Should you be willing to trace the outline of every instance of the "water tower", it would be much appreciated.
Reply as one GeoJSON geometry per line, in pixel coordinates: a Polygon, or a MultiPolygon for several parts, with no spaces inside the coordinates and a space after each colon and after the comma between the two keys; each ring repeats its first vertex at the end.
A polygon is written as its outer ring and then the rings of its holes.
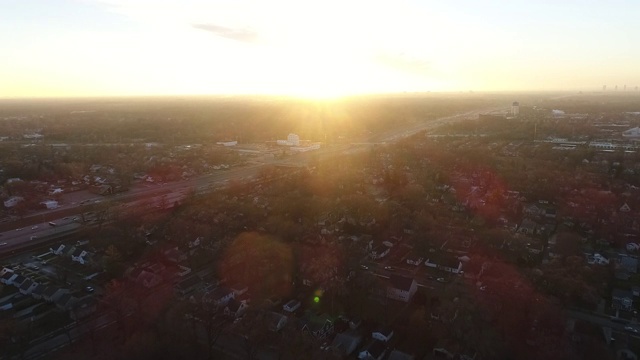
{"type": "Polygon", "coordinates": [[[519,102],[516,101],[512,103],[511,110],[511,115],[514,116],[518,116],[519,114],[519,102]]]}

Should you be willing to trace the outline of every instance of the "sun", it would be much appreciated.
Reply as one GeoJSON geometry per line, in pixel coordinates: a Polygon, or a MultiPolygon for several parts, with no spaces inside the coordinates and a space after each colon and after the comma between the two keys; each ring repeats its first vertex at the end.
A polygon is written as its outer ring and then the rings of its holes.
{"type": "Polygon", "coordinates": [[[342,89],[334,86],[331,84],[320,84],[311,82],[306,86],[302,86],[299,88],[292,91],[289,95],[293,97],[312,100],[329,100],[341,98],[357,94],[357,91],[350,91],[346,89],[342,89]]]}
{"type": "Polygon", "coordinates": [[[301,98],[323,100],[328,100],[369,93],[373,92],[374,88],[368,79],[362,77],[355,71],[355,67],[347,66],[350,64],[333,64],[317,60],[314,64],[308,63],[302,71],[292,73],[289,80],[291,87],[288,91],[290,95],[301,98]]]}

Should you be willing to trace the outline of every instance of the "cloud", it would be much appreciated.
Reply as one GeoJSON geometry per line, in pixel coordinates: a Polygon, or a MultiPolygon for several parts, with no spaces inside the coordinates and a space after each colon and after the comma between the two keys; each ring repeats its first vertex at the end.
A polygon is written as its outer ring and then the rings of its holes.
{"type": "Polygon", "coordinates": [[[218,36],[232,40],[241,42],[250,43],[256,43],[259,38],[258,33],[250,29],[245,28],[243,29],[238,29],[230,28],[213,24],[192,24],[192,27],[198,29],[210,32],[218,36]]]}
{"type": "Polygon", "coordinates": [[[430,61],[423,59],[407,56],[403,53],[398,54],[388,53],[380,53],[374,58],[377,62],[394,69],[415,74],[428,74],[432,68],[432,65],[430,61]]]}

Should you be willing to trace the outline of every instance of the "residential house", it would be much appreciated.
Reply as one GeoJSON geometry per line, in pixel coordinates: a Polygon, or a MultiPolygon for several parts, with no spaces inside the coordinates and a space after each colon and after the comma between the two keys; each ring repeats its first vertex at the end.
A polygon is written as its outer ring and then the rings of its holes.
{"type": "Polygon", "coordinates": [[[411,255],[406,258],[406,263],[410,265],[419,266],[424,260],[424,258],[416,255],[411,255]]]}
{"type": "Polygon", "coordinates": [[[429,257],[425,262],[426,267],[436,268],[451,273],[458,274],[462,272],[462,262],[457,258],[451,255],[445,254],[440,254],[432,253],[429,257]]]}
{"type": "Polygon", "coordinates": [[[191,273],[191,268],[185,266],[179,265],[177,265],[178,269],[178,270],[175,274],[179,277],[183,277],[191,273]]]}
{"type": "Polygon", "coordinates": [[[56,209],[60,206],[59,205],[58,201],[52,200],[46,200],[39,203],[45,207],[45,208],[49,210],[56,209]]]}
{"type": "Polygon", "coordinates": [[[32,297],[36,299],[42,299],[43,297],[44,292],[47,287],[46,285],[42,284],[38,284],[36,288],[31,292],[32,297]]]}
{"type": "Polygon", "coordinates": [[[242,295],[248,292],[248,286],[239,283],[237,284],[231,286],[231,289],[234,293],[234,297],[237,298],[242,295]]]}
{"type": "Polygon", "coordinates": [[[438,358],[439,359],[454,359],[455,355],[444,348],[438,347],[439,348],[434,348],[432,351],[433,356],[438,358]]]}
{"type": "Polygon", "coordinates": [[[538,240],[534,239],[529,239],[529,240],[526,245],[528,253],[535,254],[535,255],[539,254],[544,250],[544,246],[542,242],[538,240]]]}
{"type": "Polygon", "coordinates": [[[323,339],[332,334],[334,330],[334,326],[333,323],[327,314],[323,314],[318,316],[308,311],[300,320],[301,326],[302,331],[310,334],[314,337],[318,339],[323,339]]]}
{"type": "Polygon", "coordinates": [[[247,301],[245,300],[239,301],[235,299],[230,299],[224,309],[224,314],[231,317],[238,318],[243,316],[245,312],[248,307],[247,301]]]}
{"type": "Polygon", "coordinates": [[[158,275],[152,272],[147,271],[143,269],[137,276],[134,281],[139,284],[147,288],[151,288],[156,286],[163,282],[163,278],[158,275]]]}
{"type": "Polygon", "coordinates": [[[633,294],[631,291],[619,289],[614,289],[612,293],[612,301],[611,306],[613,309],[629,311],[633,309],[633,294]]]}
{"type": "Polygon", "coordinates": [[[70,293],[65,293],[59,298],[55,301],[56,305],[60,310],[67,311],[71,310],[76,302],[79,300],[70,293]]]}
{"type": "Polygon", "coordinates": [[[177,294],[184,296],[194,291],[199,288],[202,284],[202,280],[197,276],[192,276],[178,283],[174,288],[177,294]]]}
{"type": "Polygon", "coordinates": [[[10,268],[4,267],[0,271],[0,278],[6,274],[9,273],[14,273],[14,270],[10,268]]]}
{"type": "Polygon", "coordinates": [[[50,251],[54,254],[60,256],[64,254],[65,246],[64,244],[60,244],[59,246],[54,249],[55,248],[50,248],[50,251]]]}
{"type": "Polygon", "coordinates": [[[186,254],[181,251],[176,247],[164,251],[164,254],[167,260],[173,263],[179,263],[186,260],[187,258],[186,254]]]}
{"type": "Polygon", "coordinates": [[[611,262],[609,260],[600,254],[596,253],[592,255],[586,255],[587,259],[587,263],[591,265],[607,265],[611,262]]]}
{"type": "Polygon", "coordinates": [[[561,255],[556,252],[557,240],[557,235],[553,234],[548,240],[547,245],[547,251],[549,258],[555,258],[560,256],[561,255]]]}
{"type": "Polygon", "coordinates": [[[434,346],[432,353],[435,358],[449,359],[468,360],[472,360],[476,358],[477,354],[466,346],[466,344],[462,343],[453,343],[443,342],[439,341],[439,343],[435,348],[434,346]],[[442,346],[446,344],[446,347],[442,346]],[[468,355],[471,353],[472,355],[468,355]]]}
{"type": "Polygon", "coordinates": [[[270,331],[277,332],[281,330],[286,325],[287,321],[287,317],[284,315],[275,312],[271,312],[267,314],[268,318],[267,317],[268,323],[268,327],[270,331]]]}
{"type": "Polygon", "coordinates": [[[386,326],[378,329],[372,332],[372,338],[386,343],[387,342],[392,338],[394,334],[393,330],[390,327],[386,326]]]}
{"type": "Polygon", "coordinates": [[[85,250],[77,248],[71,253],[71,260],[75,262],[77,262],[83,265],[87,264],[90,260],[91,254],[85,250]]]}
{"type": "Polygon", "coordinates": [[[145,269],[147,271],[156,274],[161,274],[166,268],[166,266],[158,262],[154,262],[154,263],[148,265],[145,269]]]}
{"type": "Polygon", "coordinates": [[[359,346],[363,339],[362,335],[358,332],[354,330],[349,330],[344,332],[337,334],[332,343],[331,347],[336,355],[343,357],[351,355],[355,350],[359,346]]]}
{"type": "Polygon", "coordinates": [[[55,302],[63,295],[69,292],[69,290],[60,288],[52,285],[50,285],[44,290],[43,295],[43,299],[46,301],[51,302],[55,302]]]}
{"type": "Polygon", "coordinates": [[[550,220],[546,220],[541,224],[537,225],[537,227],[535,230],[535,234],[539,235],[543,237],[547,238],[552,235],[556,227],[556,225],[555,221],[550,220]]]}
{"type": "Polygon", "coordinates": [[[356,317],[357,318],[351,318],[349,321],[349,327],[352,329],[357,329],[361,324],[362,326],[362,321],[361,319],[356,317]]]}
{"type": "Polygon", "coordinates": [[[637,252],[639,249],[640,251],[640,245],[639,243],[631,242],[626,244],[626,250],[630,252],[637,252]]]}
{"type": "Polygon", "coordinates": [[[382,360],[385,354],[386,350],[385,344],[379,341],[374,339],[365,346],[360,352],[358,356],[359,359],[368,360],[382,360]]]}
{"type": "Polygon", "coordinates": [[[21,275],[17,274],[17,276],[13,277],[13,278],[8,284],[8,285],[12,285],[18,288],[20,288],[24,282],[28,280],[29,279],[21,275]]]}
{"type": "Polygon", "coordinates": [[[135,267],[129,267],[125,272],[125,276],[130,280],[134,282],[136,282],[136,280],[138,277],[144,270],[143,268],[135,267]]]}
{"type": "Polygon", "coordinates": [[[623,270],[631,274],[636,274],[638,271],[638,258],[634,256],[624,255],[626,254],[620,254],[618,260],[619,267],[623,270]]]}
{"type": "Polygon", "coordinates": [[[536,222],[530,219],[526,218],[525,218],[516,232],[521,233],[527,235],[534,235],[537,227],[538,226],[536,222]]]}
{"type": "Polygon", "coordinates": [[[547,208],[543,210],[543,213],[544,217],[552,219],[555,219],[557,215],[557,212],[555,208],[547,208]]]}
{"type": "Polygon", "coordinates": [[[192,241],[189,241],[188,244],[189,249],[192,249],[197,247],[200,246],[201,243],[203,239],[202,237],[199,237],[192,241]]]}
{"type": "Polygon", "coordinates": [[[30,279],[25,280],[20,287],[20,292],[25,295],[27,295],[31,294],[34,289],[38,286],[38,283],[30,279]]]}
{"type": "Polygon", "coordinates": [[[406,353],[396,349],[395,349],[388,355],[390,356],[386,359],[389,360],[415,360],[415,356],[406,353]]]}
{"type": "Polygon", "coordinates": [[[224,287],[218,287],[212,291],[205,294],[204,301],[213,303],[219,306],[223,306],[227,304],[231,299],[235,298],[235,294],[231,289],[224,287]]]}
{"type": "Polygon", "coordinates": [[[301,303],[300,301],[296,299],[293,299],[283,305],[283,309],[285,312],[292,313],[299,309],[301,305],[301,303]]]}
{"type": "Polygon", "coordinates": [[[0,282],[3,284],[7,284],[7,285],[11,284],[14,279],[19,275],[12,271],[10,272],[6,272],[0,276],[0,282]]]}
{"type": "Polygon", "coordinates": [[[8,199],[4,201],[4,205],[6,208],[10,208],[15,206],[20,202],[24,200],[24,198],[16,196],[13,196],[8,199]]]}
{"type": "Polygon", "coordinates": [[[382,244],[371,250],[370,255],[371,259],[375,260],[376,259],[380,259],[384,257],[389,254],[391,248],[386,246],[387,245],[382,244]]]}
{"type": "Polygon", "coordinates": [[[97,302],[91,295],[86,297],[82,298],[75,302],[72,306],[70,310],[70,317],[74,320],[78,320],[86,317],[90,315],[96,311],[97,307],[97,302]]]}
{"type": "Polygon", "coordinates": [[[543,210],[541,207],[536,204],[527,204],[529,205],[524,205],[523,209],[523,213],[529,215],[533,216],[537,216],[541,214],[543,210]]]}
{"type": "Polygon", "coordinates": [[[417,290],[417,282],[412,278],[408,278],[400,275],[394,274],[390,274],[390,283],[387,288],[387,296],[388,298],[405,302],[409,302],[417,290]]]}

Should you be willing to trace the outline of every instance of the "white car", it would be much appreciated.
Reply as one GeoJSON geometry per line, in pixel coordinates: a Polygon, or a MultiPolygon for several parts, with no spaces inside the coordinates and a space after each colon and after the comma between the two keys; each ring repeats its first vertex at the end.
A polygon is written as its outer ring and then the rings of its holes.
{"type": "Polygon", "coordinates": [[[626,326],[625,325],[624,330],[630,332],[637,334],[640,332],[636,329],[630,326],[626,326]]]}

